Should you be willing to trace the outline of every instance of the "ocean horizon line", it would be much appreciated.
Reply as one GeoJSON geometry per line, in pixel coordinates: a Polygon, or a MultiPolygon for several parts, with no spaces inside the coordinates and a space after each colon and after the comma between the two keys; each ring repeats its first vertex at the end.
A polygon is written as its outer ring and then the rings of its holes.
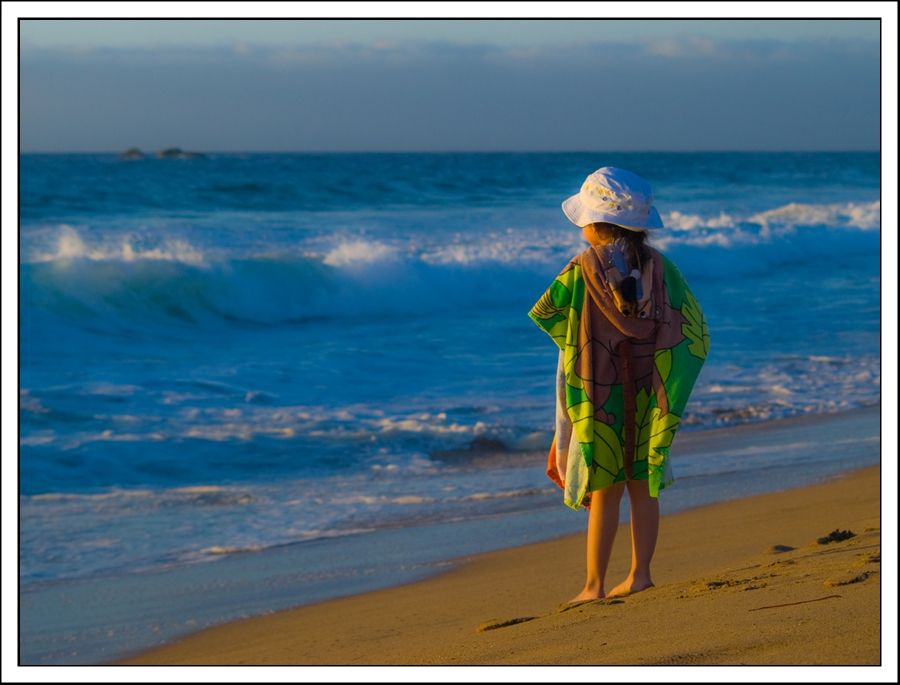
{"type": "Polygon", "coordinates": [[[176,148],[185,152],[226,155],[367,155],[432,155],[443,154],[476,155],[480,154],[489,155],[512,154],[532,155],[549,154],[559,155],[566,154],[776,154],[846,154],[881,153],[881,149],[833,149],[815,150],[793,149],[729,150],[681,150],[590,150],[442,150],[271,150],[202,150],[198,148],[183,148],[176,146],[161,148],[142,148],[135,147],[116,150],[76,151],[44,151],[38,150],[20,151],[19,155],[114,155],[121,154],[131,149],[146,151],[150,154],[176,148]]]}

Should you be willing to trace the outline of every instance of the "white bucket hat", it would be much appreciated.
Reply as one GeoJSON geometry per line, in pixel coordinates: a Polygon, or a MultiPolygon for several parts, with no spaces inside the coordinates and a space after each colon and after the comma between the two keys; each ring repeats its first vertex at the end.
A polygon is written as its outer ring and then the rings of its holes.
{"type": "Polygon", "coordinates": [[[562,204],[562,210],[571,222],[580,227],[597,222],[606,222],[634,231],[643,231],[663,228],[663,222],[657,210],[653,205],[653,194],[649,184],[634,173],[615,167],[603,167],[589,175],[584,182],[579,193],[568,198],[562,204]]]}

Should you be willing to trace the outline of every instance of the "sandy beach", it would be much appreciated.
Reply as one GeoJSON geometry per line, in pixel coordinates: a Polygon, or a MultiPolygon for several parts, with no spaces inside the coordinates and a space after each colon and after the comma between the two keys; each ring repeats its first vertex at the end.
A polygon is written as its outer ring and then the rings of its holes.
{"type": "MultiPolygon", "coordinates": [[[[222,624],[114,663],[120,665],[181,664],[314,665],[630,664],[880,664],[880,467],[865,467],[815,485],[704,506],[663,516],[653,568],[655,588],[623,598],[598,601],[563,609],[562,603],[578,592],[583,581],[584,534],[569,535],[558,539],[459,559],[452,569],[428,580],[222,624]],[[849,531],[854,535],[841,540],[828,538],[833,531],[849,531]]],[[[627,523],[620,525],[606,586],[611,587],[626,575],[631,552],[627,523]]]]}
{"type": "Polygon", "coordinates": [[[781,680],[897,680],[896,419],[896,374],[895,160],[889,156],[897,105],[889,89],[897,19],[878,3],[829,21],[791,5],[750,22],[738,12],[653,18],[583,16],[559,4],[548,17],[493,12],[368,14],[349,22],[319,12],[149,17],[45,17],[7,4],[7,63],[16,65],[16,165],[7,187],[8,330],[5,478],[3,682],[35,679],[35,669],[115,667],[114,681],[145,680],[143,667],[203,666],[226,681],[263,665],[283,680],[360,680],[496,679],[498,665],[516,680],[615,681],[618,665],[664,681],[781,680]],[[657,502],[597,501],[624,478],[645,480],[657,502]],[[772,677],[770,666],[810,672],[772,677]]]}

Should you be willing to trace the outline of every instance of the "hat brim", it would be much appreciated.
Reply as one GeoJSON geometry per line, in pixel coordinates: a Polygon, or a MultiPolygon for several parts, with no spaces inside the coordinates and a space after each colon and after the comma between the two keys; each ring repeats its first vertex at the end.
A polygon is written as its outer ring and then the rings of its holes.
{"type": "Polygon", "coordinates": [[[602,222],[614,224],[626,229],[636,231],[642,231],[660,229],[664,228],[661,217],[655,206],[651,206],[647,219],[643,224],[631,221],[623,221],[623,216],[603,212],[598,210],[586,208],[581,201],[580,195],[576,194],[565,200],[562,204],[562,211],[571,222],[577,226],[582,227],[594,223],[602,222]]]}

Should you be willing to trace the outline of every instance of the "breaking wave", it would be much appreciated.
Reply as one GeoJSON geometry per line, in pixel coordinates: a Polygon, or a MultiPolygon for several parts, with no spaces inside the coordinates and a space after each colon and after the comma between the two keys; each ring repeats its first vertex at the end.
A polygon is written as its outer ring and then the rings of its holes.
{"type": "MultiPolygon", "coordinates": [[[[385,317],[519,303],[522,293],[544,287],[546,278],[585,246],[577,232],[504,229],[422,243],[415,240],[337,239],[333,245],[286,247],[262,254],[208,251],[179,238],[160,238],[154,242],[125,236],[87,241],[86,230],[64,224],[47,233],[46,245],[34,248],[21,265],[23,302],[27,308],[53,312],[76,322],[90,320],[103,326],[122,320],[195,325],[212,323],[269,325],[302,323],[332,317],[385,317]]],[[[710,217],[672,212],[665,217],[667,228],[652,237],[652,243],[674,257],[688,278],[724,278],[759,273],[784,264],[872,253],[880,249],[880,202],[809,205],[793,203],[740,218],[723,212],[710,217]]]]}

